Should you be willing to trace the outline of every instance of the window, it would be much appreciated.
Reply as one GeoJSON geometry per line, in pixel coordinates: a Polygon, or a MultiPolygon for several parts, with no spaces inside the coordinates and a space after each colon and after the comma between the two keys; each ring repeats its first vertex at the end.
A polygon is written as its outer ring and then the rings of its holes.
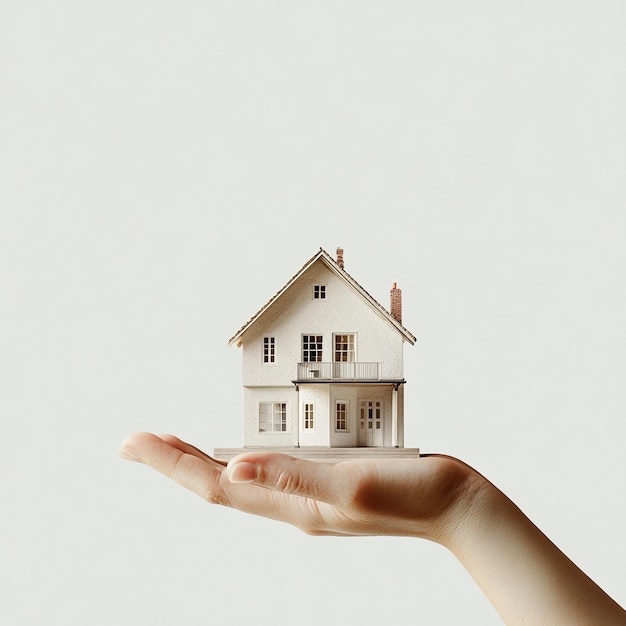
{"type": "Polygon", "coordinates": [[[275,363],[275,337],[264,337],[263,352],[263,363],[275,363]]]}
{"type": "Polygon", "coordinates": [[[302,344],[303,351],[302,352],[302,362],[322,362],[322,346],[323,340],[322,336],[303,335],[302,344]]]}
{"type": "Polygon", "coordinates": [[[324,285],[314,285],[313,290],[313,298],[316,299],[325,299],[326,293],[326,286],[324,285]]]}
{"type": "Polygon", "coordinates": [[[259,402],[259,432],[287,432],[287,419],[286,403],[259,402]]]}
{"type": "Polygon", "coordinates": [[[348,432],[348,403],[344,401],[337,401],[336,404],[335,418],[336,416],[335,429],[337,431],[348,432]]]}
{"type": "Polygon", "coordinates": [[[355,334],[334,334],[334,362],[353,362],[356,360],[355,355],[355,334]]]}
{"type": "Polygon", "coordinates": [[[314,405],[306,403],[304,406],[304,430],[312,430],[314,427],[314,405]]]}

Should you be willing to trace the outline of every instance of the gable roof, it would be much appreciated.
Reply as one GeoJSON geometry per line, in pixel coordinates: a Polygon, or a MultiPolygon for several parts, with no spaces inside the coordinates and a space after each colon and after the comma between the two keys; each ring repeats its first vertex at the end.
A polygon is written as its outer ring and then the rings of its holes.
{"type": "Polygon", "coordinates": [[[331,271],[357,292],[368,305],[388,323],[398,331],[406,341],[413,345],[416,340],[415,336],[411,333],[399,322],[341,267],[337,263],[321,246],[318,252],[312,256],[292,278],[256,313],[228,340],[229,345],[235,344],[240,347],[242,337],[253,324],[276,303],[285,292],[306,273],[309,268],[319,261],[323,262],[331,271]]]}

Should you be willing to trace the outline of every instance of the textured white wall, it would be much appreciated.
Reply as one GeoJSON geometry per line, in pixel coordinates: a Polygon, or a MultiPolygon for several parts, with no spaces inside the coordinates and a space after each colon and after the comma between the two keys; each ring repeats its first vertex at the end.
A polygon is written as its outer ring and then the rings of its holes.
{"type": "MultiPolygon", "coordinates": [[[[318,260],[257,320],[243,336],[242,350],[244,395],[244,446],[292,445],[299,440],[300,445],[344,446],[358,445],[356,415],[358,408],[357,395],[339,386],[330,396],[326,385],[316,389],[317,385],[301,385],[299,404],[294,401],[288,403],[289,433],[258,433],[258,403],[270,399],[275,402],[283,402],[296,396],[283,386],[297,378],[297,363],[302,361],[302,334],[323,335],[323,362],[333,361],[333,333],[354,333],[356,337],[356,360],[363,362],[380,362],[380,378],[400,379],[403,375],[403,340],[398,331],[368,304],[359,293],[318,260]],[[352,427],[349,433],[335,433],[333,420],[335,399],[342,399],[346,394],[353,399],[349,406],[352,427]],[[305,402],[314,402],[317,415],[314,431],[308,432],[303,430],[303,406],[305,402]],[[264,336],[275,337],[275,363],[263,363],[264,336]],[[313,299],[313,285],[326,285],[326,298],[313,299]],[[300,438],[294,431],[299,421],[300,438]]],[[[384,400],[384,445],[391,445],[391,391],[389,387],[369,387],[360,386],[358,398],[384,400]]],[[[401,402],[398,415],[401,422],[403,412],[401,402]]],[[[389,303],[380,304],[387,307],[389,303]]]]}
{"type": "Polygon", "coordinates": [[[276,387],[244,388],[244,422],[243,443],[247,446],[289,446],[294,444],[296,405],[296,389],[292,386],[276,387]],[[287,432],[259,432],[259,402],[287,403],[287,432]]]}
{"type": "Polygon", "coordinates": [[[331,441],[332,425],[332,409],[330,403],[329,385],[321,384],[319,385],[301,385],[299,394],[300,398],[300,427],[301,431],[300,440],[300,444],[304,446],[308,445],[313,446],[329,446],[331,441]],[[304,430],[304,421],[303,408],[305,403],[313,403],[315,412],[314,421],[314,429],[311,431],[304,430]]]}
{"type": "MultiPolygon", "coordinates": [[[[297,372],[296,366],[302,359],[302,334],[323,335],[324,339],[323,361],[329,362],[333,360],[333,333],[355,333],[357,337],[357,362],[382,362],[382,378],[403,378],[403,341],[399,333],[366,303],[358,293],[327,268],[322,262],[318,261],[265,313],[250,328],[243,337],[243,384],[253,386],[283,384],[296,378],[297,372]],[[276,340],[276,362],[272,364],[263,364],[263,336],[274,336],[276,340]],[[326,299],[313,299],[313,286],[317,284],[326,284],[326,299]]],[[[384,302],[382,306],[387,308],[390,303],[384,302]]],[[[268,299],[274,294],[268,294],[268,299]]]]}

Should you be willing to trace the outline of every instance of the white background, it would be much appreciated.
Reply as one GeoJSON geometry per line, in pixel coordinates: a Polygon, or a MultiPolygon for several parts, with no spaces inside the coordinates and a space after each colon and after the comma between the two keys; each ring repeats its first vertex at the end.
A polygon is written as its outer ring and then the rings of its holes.
{"type": "Polygon", "coordinates": [[[467,573],[442,546],[397,538],[313,538],[287,526],[207,504],[154,472],[117,458],[119,443],[131,431],[173,432],[207,450],[241,444],[240,352],[226,342],[321,246],[331,253],[343,246],[347,271],[386,307],[392,281],[403,290],[405,324],[419,342],[405,349],[407,445],[460,456],[500,486],[564,551],[622,605],[626,604],[626,329],[626,121],[626,4],[617,1],[479,2],[173,2],[124,1],[4,2],[0,24],[0,413],[2,424],[0,623],[14,625],[242,624],[270,616],[274,624],[501,624],[500,620],[467,573]]]}

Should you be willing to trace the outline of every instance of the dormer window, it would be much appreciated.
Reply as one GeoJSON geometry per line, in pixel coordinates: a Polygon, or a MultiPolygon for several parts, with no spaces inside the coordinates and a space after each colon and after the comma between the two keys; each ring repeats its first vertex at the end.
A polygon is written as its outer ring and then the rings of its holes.
{"type": "Polygon", "coordinates": [[[325,299],[326,295],[326,286],[324,285],[314,285],[313,290],[313,298],[316,299],[325,299]]]}

